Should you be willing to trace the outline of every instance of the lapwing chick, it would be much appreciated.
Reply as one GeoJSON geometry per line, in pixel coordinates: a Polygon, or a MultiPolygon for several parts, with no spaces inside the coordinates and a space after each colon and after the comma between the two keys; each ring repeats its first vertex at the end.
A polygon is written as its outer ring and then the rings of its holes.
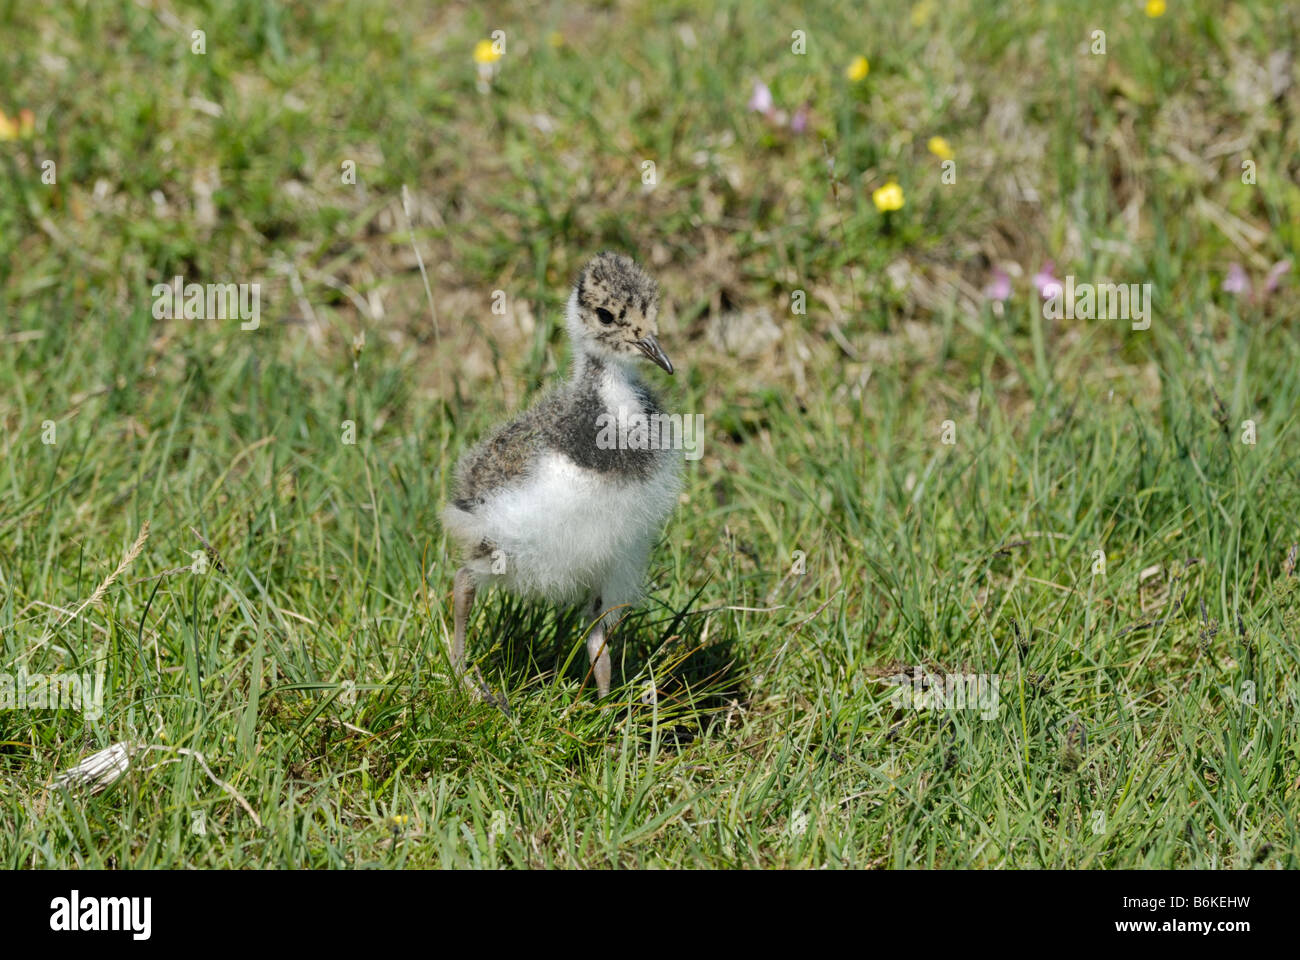
{"type": "Polygon", "coordinates": [[[478,588],[495,584],[515,594],[565,605],[583,603],[589,627],[587,648],[600,697],[608,695],[611,677],[610,630],[641,597],[649,554],[677,500],[683,456],[663,441],[657,426],[667,422],[655,396],[639,379],[638,368],[651,362],[672,375],[673,367],[657,340],[658,296],[656,282],[629,257],[606,252],[591,259],[581,272],[566,306],[566,325],[573,351],[572,375],[520,415],[503,424],[463,456],[456,470],[451,501],[442,512],[444,527],[463,552],[464,563],[455,575],[452,663],[459,677],[464,671],[466,625],[478,588]]]}

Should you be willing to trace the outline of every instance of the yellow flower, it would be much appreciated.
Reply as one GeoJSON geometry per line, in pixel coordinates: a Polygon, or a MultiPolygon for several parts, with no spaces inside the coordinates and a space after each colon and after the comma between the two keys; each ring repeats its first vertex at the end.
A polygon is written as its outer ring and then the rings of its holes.
{"type": "Polygon", "coordinates": [[[558,31],[552,31],[548,36],[548,42],[550,46],[557,49],[563,46],[564,42],[564,36],[558,31]]]}
{"type": "Polygon", "coordinates": [[[34,113],[29,109],[21,109],[16,117],[12,118],[0,111],[0,141],[8,141],[20,139],[30,139],[34,134],[34,113]]]}
{"type": "Polygon", "coordinates": [[[483,64],[490,64],[494,63],[500,59],[501,55],[496,49],[493,41],[485,39],[478,42],[475,47],[473,57],[476,63],[483,64]]]}
{"type": "Polygon", "coordinates": [[[1146,15],[1151,18],[1157,18],[1163,15],[1166,11],[1166,0],[1147,0],[1145,7],[1146,15]]]}
{"type": "Polygon", "coordinates": [[[902,188],[895,181],[891,181],[872,192],[873,202],[878,210],[882,212],[896,211],[904,206],[904,196],[902,188]]]}
{"type": "Polygon", "coordinates": [[[945,138],[938,136],[934,136],[929,139],[927,146],[931,153],[943,160],[950,160],[954,158],[954,153],[949,143],[945,138]]]}
{"type": "Polygon", "coordinates": [[[866,57],[862,56],[857,56],[846,69],[845,76],[852,82],[859,82],[865,78],[869,72],[869,63],[866,57]]]}
{"type": "Polygon", "coordinates": [[[924,26],[929,19],[933,11],[933,4],[932,0],[921,0],[912,9],[910,18],[913,26],[918,28],[924,26]]]}

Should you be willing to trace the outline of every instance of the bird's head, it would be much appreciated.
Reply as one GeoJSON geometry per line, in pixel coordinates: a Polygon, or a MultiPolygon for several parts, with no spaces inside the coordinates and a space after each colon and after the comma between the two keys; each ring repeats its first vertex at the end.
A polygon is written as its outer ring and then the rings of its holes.
{"type": "Polygon", "coordinates": [[[594,257],[584,266],[569,301],[566,322],[576,350],[625,363],[639,359],[649,359],[671,374],[674,368],[657,341],[658,290],[656,282],[628,256],[604,251],[594,257]]]}

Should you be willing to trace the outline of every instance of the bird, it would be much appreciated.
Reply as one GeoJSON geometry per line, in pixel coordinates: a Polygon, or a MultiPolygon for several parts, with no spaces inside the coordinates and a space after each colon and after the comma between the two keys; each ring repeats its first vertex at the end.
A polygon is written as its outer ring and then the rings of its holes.
{"type": "Polygon", "coordinates": [[[659,294],[656,281],[630,257],[606,250],[590,259],[581,269],[566,304],[565,325],[573,355],[570,376],[520,414],[495,428],[458,461],[441,521],[464,559],[453,580],[454,628],[450,660],[458,678],[464,679],[467,622],[479,589],[493,585],[521,597],[565,605],[582,604],[589,627],[586,646],[600,699],[608,696],[611,682],[610,634],[615,623],[642,599],[648,558],[680,496],[682,456],[668,437],[650,427],[671,423],[654,392],[641,381],[637,368],[653,363],[672,376],[674,367],[658,341],[659,294]]]}

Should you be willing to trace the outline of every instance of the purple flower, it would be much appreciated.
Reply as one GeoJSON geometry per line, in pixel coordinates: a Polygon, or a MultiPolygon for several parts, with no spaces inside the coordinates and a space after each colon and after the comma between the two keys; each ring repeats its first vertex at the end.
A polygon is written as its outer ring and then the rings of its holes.
{"type": "Polygon", "coordinates": [[[1265,289],[1266,293],[1271,293],[1275,291],[1279,285],[1283,276],[1291,269],[1291,260],[1284,260],[1278,262],[1273,265],[1266,276],[1265,289]]]}
{"type": "Polygon", "coordinates": [[[790,126],[791,131],[796,134],[801,134],[805,132],[808,125],[809,113],[807,105],[805,104],[800,106],[794,115],[791,121],[790,126]]]}
{"type": "Polygon", "coordinates": [[[763,82],[755,82],[750,100],[747,105],[750,111],[767,114],[773,110],[773,98],[770,90],[763,82]]]}
{"type": "Polygon", "coordinates": [[[1236,295],[1250,294],[1250,282],[1245,272],[1239,263],[1234,262],[1229,265],[1227,275],[1222,284],[1222,291],[1236,295]]]}
{"type": "Polygon", "coordinates": [[[1061,281],[1054,276],[1054,262],[1049,260],[1043,266],[1039,272],[1033,275],[1032,282],[1042,299],[1049,299],[1061,295],[1063,288],[1061,281]]]}
{"type": "Polygon", "coordinates": [[[1011,295],[1011,283],[1008,274],[1003,270],[995,268],[992,273],[992,278],[984,290],[984,295],[991,300],[1001,302],[1006,301],[1011,295]]]}

